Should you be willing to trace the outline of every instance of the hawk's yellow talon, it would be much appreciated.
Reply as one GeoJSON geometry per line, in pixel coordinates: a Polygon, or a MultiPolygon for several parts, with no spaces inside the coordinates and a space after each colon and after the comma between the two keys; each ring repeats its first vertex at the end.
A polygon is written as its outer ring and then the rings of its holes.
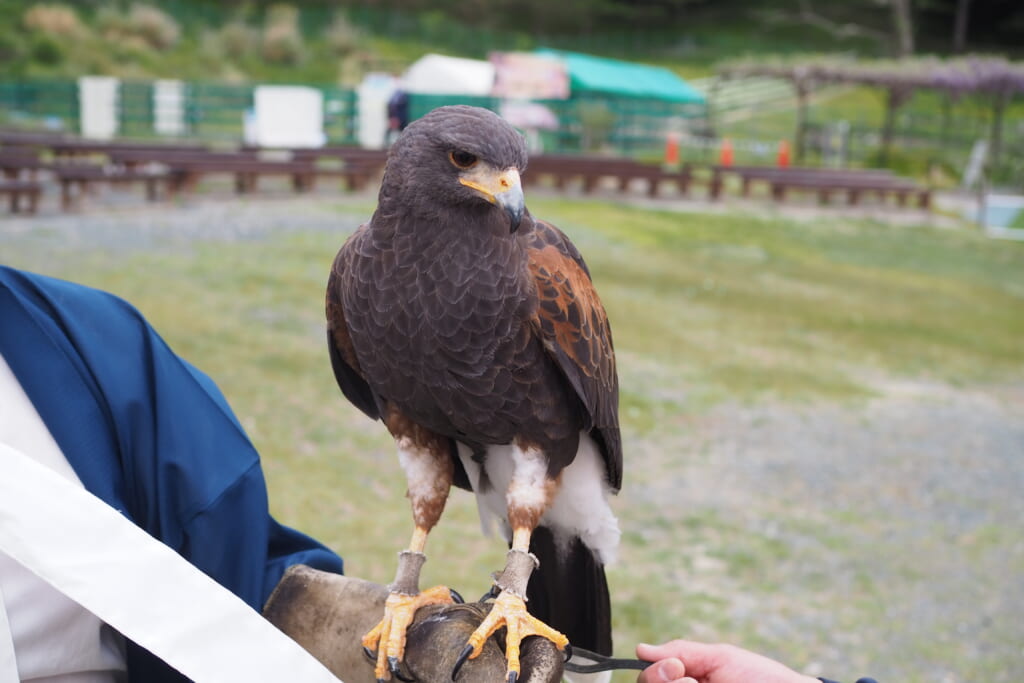
{"type": "Polygon", "coordinates": [[[403,660],[406,642],[406,633],[413,620],[418,609],[425,606],[435,604],[450,604],[454,602],[449,589],[444,586],[437,586],[413,595],[393,593],[389,594],[385,604],[385,612],[381,621],[362,638],[362,644],[365,649],[376,652],[375,676],[377,680],[385,681],[390,679],[392,669],[403,660]]]}
{"type": "Polygon", "coordinates": [[[468,639],[466,649],[474,648],[467,658],[472,659],[480,654],[483,644],[492,634],[503,626],[507,628],[505,657],[507,662],[507,674],[517,678],[521,671],[520,656],[520,646],[523,639],[529,636],[540,636],[554,643],[559,650],[564,650],[569,641],[565,636],[528,613],[523,599],[504,591],[496,600],[490,613],[468,639]]]}

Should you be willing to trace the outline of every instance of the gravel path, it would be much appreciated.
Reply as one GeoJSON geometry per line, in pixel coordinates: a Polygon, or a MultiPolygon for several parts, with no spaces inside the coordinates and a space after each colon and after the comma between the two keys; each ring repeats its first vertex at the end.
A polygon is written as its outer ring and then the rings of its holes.
{"type": "MultiPolygon", "coordinates": [[[[696,416],[681,416],[654,440],[634,438],[626,442],[630,460],[622,501],[629,501],[640,544],[665,549],[664,562],[682,567],[671,579],[690,596],[711,596],[721,612],[719,621],[691,622],[691,638],[738,639],[789,660],[803,652],[809,672],[852,679],[871,674],[883,681],[1004,682],[1024,680],[1024,386],[1019,384],[981,389],[880,380],[875,385],[879,397],[863,404],[718,406],[696,416]],[[741,550],[747,547],[771,551],[744,563],[741,550]]],[[[42,258],[57,245],[65,255],[77,248],[106,251],[183,248],[197,240],[251,240],[284,230],[351,230],[367,215],[341,214],[332,200],[295,202],[258,200],[201,202],[173,208],[128,208],[26,218],[0,216],[0,262],[8,245],[17,245],[19,254],[42,258]]],[[[651,392],[666,391],[654,376],[651,392]]]]}
{"type": "MultiPolygon", "coordinates": [[[[728,538],[708,538],[706,529],[695,530],[697,550],[755,542],[777,550],[747,573],[731,577],[721,562],[691,562],[686,586],[721,598],[739,636],[750,633],[767,644],[798,639],[807,643],[811,671],[834,677],[871,674],[883,681],[1017,681],[1024,677],[1024,533],[1024,386],[1004,387],[985,392],[919,384],[889,384],[878,398],[858,407],[766,405],[742,408],[722,406],[690,419],[676,445],[634,443],[631,452],[650,463],[645,478],[622,493],[629,500],[647,500],[669,517],[707,519],[728,538]],[[665,452],[680,454],[666,462],[665,452]]],[[[663,541],[687,544],[689,532],[676,528],[663,541]]],[[[720,631],[699,632],[698,637],[721,638],[720,631]]]]}
{"type": "Polygon", "coordinates": [[[256,199],[247,200],[222,200],[194,201],[181,206],[161,206],[131,205],[114,211],[107,207],[87,209],[78,213],[50,213],[35,217],[0,215],[0,248],[7,242],[23,246],[100,249],[114,251],[146,250],[159,246],[163,248],[185,247],[197,240],[257,240],[273,233],[313,230],[353,230],[362,221],[356,215],[338,212],[338,203],[325,200],[296,202],[290,199],[256,199]]]}

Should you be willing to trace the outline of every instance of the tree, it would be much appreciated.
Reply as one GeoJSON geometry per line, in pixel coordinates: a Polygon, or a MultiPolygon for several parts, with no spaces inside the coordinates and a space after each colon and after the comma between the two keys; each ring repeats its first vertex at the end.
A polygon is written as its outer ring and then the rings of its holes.
{"type": "Polygon", "coordinates": [[[913,56],[915,50],[914,25],[911,0],[874,0],[870,2],[826,3],[815,0],[795,0],[795,6],[773,6],[769,9],[755,11],[761,19],[777,25],[782,25],[795,22],[821,31],[839,40],[854,38],[866,38],[874,40],[881,46],[888,46],[891,53],[898,58],[913,56]],[[888,7],[890,18],[887,22],[868,9],[872,4],[883,8],[888,7]]]}
{"type": "Polygon", "coordinates": [[[953,41],[952,48],[954,54],[961,54],[966,50],[968,24],[971,0],[957,0],[956,11],[954,23],[953,41]]]}
{"type": "Polygon", "coordinates": [[[911,57],[914,53],[914,35],[911,8],[911,0],[889,0],[892,10],[895,56],[899,58],[911,57]]]}

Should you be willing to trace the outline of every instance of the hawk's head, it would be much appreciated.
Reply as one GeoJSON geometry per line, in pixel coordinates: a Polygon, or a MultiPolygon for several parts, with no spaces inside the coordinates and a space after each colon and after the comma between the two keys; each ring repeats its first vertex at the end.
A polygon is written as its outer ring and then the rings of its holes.
{"type": "Polygon", "coordinates": [[[511,231],[517,230],[525,210],[520,174],[526,169],[527,155],[524,137],[502,118],[487,109],[460,105],[437,108],[408,126],[392,148],[381,191],[381,203],[397,202],[421,214],[443,216],[453,210],[496,211],[505,216],[511,231]]]}

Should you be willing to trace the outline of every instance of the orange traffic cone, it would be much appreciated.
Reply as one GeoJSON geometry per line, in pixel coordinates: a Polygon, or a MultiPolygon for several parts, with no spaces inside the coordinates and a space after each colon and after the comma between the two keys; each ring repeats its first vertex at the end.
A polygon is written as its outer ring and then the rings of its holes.
{"type": "Polygon", "coordinates": [[[777,166],[784,168],[790,166],[790,148],[787,140],[780,140],[778,147],[777,158],[777,166]]]}
{"type": "Polygon", "coordinates": [[[719,162],[721,166],[732,166],[733,162],[733,147],[730,138],[724,138],[721,144],[719,162]]]}
{"type": "Polygon", "coordinates": [[[679,164],[679,136],[675,133],[669,133],[666,138],[664,153],[664,160],[665,164],[671,166],[679,164]]]}

